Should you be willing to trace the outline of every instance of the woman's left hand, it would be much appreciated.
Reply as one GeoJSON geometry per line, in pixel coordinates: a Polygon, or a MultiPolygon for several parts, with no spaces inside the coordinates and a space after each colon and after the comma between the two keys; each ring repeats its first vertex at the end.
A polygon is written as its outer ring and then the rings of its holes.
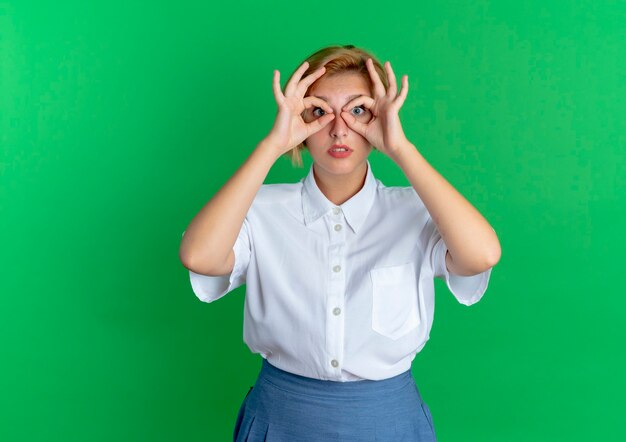
{"type": "Polygon", "coordinates": [[[395,75],[388,60],[384,65],[388,77],[389,87],[387,91],[374,67],[372,60],[368,58],[366,65],[373,83],[374,97],[361,96],[354,99],[342,108],[341,116],[350,128],[367,139],[370,144],[388,156],[392,156],[401,148],[409,143],[402,128],[398,113],[406,98],[408,91],[408,75],[403,75],[402,80],[402,87],[398,95],[395,75]],[[373,113],[369,123],[361,123],[352,113],[345,111],[361,105],[373,113]]]}

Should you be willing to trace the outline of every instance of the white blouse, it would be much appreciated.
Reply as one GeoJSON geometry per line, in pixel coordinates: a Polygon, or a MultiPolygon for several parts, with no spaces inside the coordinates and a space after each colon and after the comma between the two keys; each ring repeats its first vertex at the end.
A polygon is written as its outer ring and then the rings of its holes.
{"type": "Polygon", "coordinates": [[[246,283],[243,331],[244,341],[253,353],[258,353],[276,367],[302,376],[333,381],[379,380],[395,376],[411,368],[411,362],[428,341],[434,314],[434,277],[445,279],[448,287],[459,302],[468,306],[479,301],[486,290],[492,268],[473,277],[449,274],[445,261],[447,247],[422,201],[412,187],[387,187],[375,178],[368,160],[367,176],[363,188],[342,205],[336,206],[325,197],[315,182],[312,165],[307,176],[296,183],[262,185],[247,214],[234,246],[235,264],[231,275],[207,276],[190,271],[190,279],[194,294],[203,302],[212,302],[246,283]]]}

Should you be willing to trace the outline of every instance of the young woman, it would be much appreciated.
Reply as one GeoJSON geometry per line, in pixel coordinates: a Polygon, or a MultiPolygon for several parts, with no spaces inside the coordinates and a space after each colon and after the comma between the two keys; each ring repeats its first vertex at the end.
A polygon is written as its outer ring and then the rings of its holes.
{"type": "Polygon", "coordinates": [[[479,300],[486,290],[492,267],[498,262],[501,252],[496,233],[480,213],[434,170],[405,135],[398,114],[408,94],[408,76],[403,77],[399,88],[389,61],[382,66],[372,54],[350,45],[325,47],[308,57],[281,90],[279,71],[274,71],[273,90],[278,109],[274,126],[237,171],[194,218],[183,234],[179,258],[189,270],[193,290],[202,301],[212,302],[246,282],[244,340],[253,352],[263,355],[260,376],[243,401],[234,427],[234,441],[434,441],[435,435],[432,417],[410,373],[411,362],[428,340],[434,313],[434,277],[443,278],[458,301],[469,306],[479,300]],[[300,152],[306,148],[314,161],[307,176],[297,183],[262,184],[272,165],[282,155],[290,156],[294,164],[301,164],[300,152]],[[374,148],[391,158],[408,178],[411,187],[387,187],[375,178],[367,157],[374,148]]]}

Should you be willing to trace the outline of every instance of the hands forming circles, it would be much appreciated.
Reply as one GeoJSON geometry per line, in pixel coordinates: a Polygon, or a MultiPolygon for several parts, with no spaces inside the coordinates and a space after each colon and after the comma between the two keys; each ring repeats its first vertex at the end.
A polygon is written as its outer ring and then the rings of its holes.
{"type": "Polygon", "coordinates": [[[312,96],[304,97],[308,87],[325,73],[324,65],[312,73],[301,79],[309,64],[305,61],[294,73],[288,82],[283,93],[280,86],[280,74],[279,70],[274,70],[273,88],[274,96],[278,106],[278,111],[275,123],[268,137],[280,146],[281,153],[286,152],[306,139],[312,134],[318,131],[335,118],[332,108],[323,100],[312,96]],[[325,115],[309,123],[305,122],[302,117],[303,111],[313,107],[319,107],[326,111],[325,115]]]}
{"type": "MultiPolygon", "coordinates": [[[[403,75],[401,88],[398,94],[396,78],[389,62],[384,64],[390,86],[386,89],[374,67],[372,59],[368,58],[366,64],[373,86],[373,97],[361,96],[350,101],[343,107],[340,116],[350,128],[368,140],[370,144],[388,156],[393,154],[408,141],[402,128],[398,113],[404,102],[408,93],[408,75],[403,75]],[[372,113],[372,117],[368,123],[359,122],[353,114],[345,111],[358,106],[363,106],[372,113]]],[[[280,147],[281,154],[288,151],[325,126],[335,118],[333,110],[326,101],[312,96],[303,97],[309,87],[325,73],[325,66],[321,67],[304,78],[301,77],[310,64],[305,61],[294,73],[288,82],[283,93],[280,86],[280,71],[274,70],[273,91],[278,108],[276,120],[270,133],[267,137],[280,147]],[[326,114],[308,123],[302,117],[304,110],[319,106],[326,114]]]]}
{"type": "Polygon", "coordinates": [[[408,75],[403,75],[401,89],[398,94],[396,78],[391,65],[388,61],[383,64],[388,78],[389,86],[386,90],[375,68],[371,58],[367,58],[366,65],[372,81],[374,97],[360,96],[347,103],[342,109],[341,116],[346,122],[350,128],[367,139],[370,144],[387,155],[395,153],[403,144],[408,142],[401,125],[398,113],[408,95],[408,75]],[[359,122],[355,116],[345,111],[360,105],[364,106],[372,113],[372,117],[368,123],[359,122]]]}

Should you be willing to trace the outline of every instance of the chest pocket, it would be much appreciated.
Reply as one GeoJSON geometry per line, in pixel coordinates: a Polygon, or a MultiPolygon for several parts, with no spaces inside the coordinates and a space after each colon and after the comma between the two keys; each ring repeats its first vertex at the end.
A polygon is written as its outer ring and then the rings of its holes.
{"type": "Polygon", "coordinates": [[[391,339],[395,340],[405,335],[419,325],[418,294],[414,263],[408,263],[399,265],[370,269],[370,275],[372,283],[372,329],[378,333],[391,339]]]}

